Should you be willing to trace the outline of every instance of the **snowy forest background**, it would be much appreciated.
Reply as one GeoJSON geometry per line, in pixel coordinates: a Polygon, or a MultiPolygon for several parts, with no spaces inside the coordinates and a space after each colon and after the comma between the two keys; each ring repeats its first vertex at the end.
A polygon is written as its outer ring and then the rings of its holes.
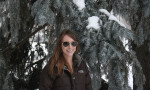
{"type": "Polygon", "coordinates": [[[38,89],[39,83],[39,79],[40,73],[42,69],[52,55],[56,42],[57,37],[63,29],[70,29],[74,30],[77,34],[79,39],[80,49],[80,54],[84,59],[89,67],[92,80],[92,85],[94,90],[150,90],[150,23],[150,0],[0,0],[0,90],[33,90],[38,89]],[[129,72],[133,78],[133,83],[129,77],[129,72]],[[133,85],[129,84],[129,80],[133,85]]]}

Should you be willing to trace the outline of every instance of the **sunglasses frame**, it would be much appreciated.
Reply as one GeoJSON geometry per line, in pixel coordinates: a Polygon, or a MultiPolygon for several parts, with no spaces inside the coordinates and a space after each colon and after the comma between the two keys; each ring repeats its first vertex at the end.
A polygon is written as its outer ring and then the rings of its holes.
{"type": "Polygon", "coordinates": [[[78,43],[77,41],[69,42],[65,41],[67,42],[63,42],[62,44],[64,47],[68,47],[70,44],[74,47],[77,47],[78,43]],[[64,45],[64,43],[67,43],[67,45],[64,45]],[[76,45],[73,45],[73,43],[76,43],[76,45]]]}

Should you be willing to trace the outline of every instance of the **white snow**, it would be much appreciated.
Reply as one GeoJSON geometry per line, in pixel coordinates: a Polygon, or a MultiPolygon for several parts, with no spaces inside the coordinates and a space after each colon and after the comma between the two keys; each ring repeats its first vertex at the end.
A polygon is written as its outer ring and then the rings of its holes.
{"type": "Polygon", "coordinates": [[[105,81],[108,82],[108,79],[106,78],[106,74],[104,74],[100,77],[105,81]]]}
{"type": "Polygon", "coordinates": [[[2,18],[2,22],[5,22],[5,19],[7,18],[3,17],[2,18]]]}
{"type": "Polygon", "coordinates": [[[108,16],[110,16],[110,13],[105,9],[100,9],[99,11],[107,15],[108,16]]]}
{"type": "Polygon", "coordinates": [[[89,17],[88,20],[89,23],[87,27],[86,28],[88,29],[93,28],[97,30],[98,29],[100,29],[100,26],[98,22],[99,22],[99,17],[95,16],[91,16],[93,17],[89,17]]]}
{"type": "Polygon", "coordinates": [[[121,25],[121,26],[126,28],[126,26],[121,22],[113,15],[110,15],[109,18],[111,20],[115,20],[113,21],[119,22],[117,23],[121,25]]]}
{"type": "Polygon", "coordinates": [[[0,29],[2,25],[2,24],[0,21],[0,29]]]}
{"type": "Polygon", "coordinates": [[[99,11],[105,14],[109,17],[109,20],[114,20],[115,21],[123,27],[127,28],[126,27],[126,26],[116,18],[113,14],[113,12],[109,13],[106,9],[100,9],[99,11]]]}
{"type": "Polygon", "coordinates": [[[9,14],[8,12],[7,17],[10,18],[10,13],[9,14]]]}
{"type": "Polygon", "coordinates": [[[122,40],[124,46],[127,52],[128,50],[129,52],[129,45],[127,45],[128,43],[128,39],[124,38],[122,40]]]}
{"type": "MultiPolygon", "coordinates": [[[[36,62],[42,58],[44,57],[42,55],[42,57],[38,55],[38,52],[36,52],[36,48],[37,42],[33,42],[31,43],[30,41],[31,46],[32,44],[32,48],[29,52],[28,55],[32,54],[31,53],[31,51],[35,51],[34,54],[34,58],[33,63],[36,62]]],[[[46,45],[41,43],[40,45],[43,50],[43,51],[47,57],[48,54],[48,49],[47,51],[46,45]]],[[[43,69],[44,67],[45,66],[47,62],[44,61],[42,67],[43,69]]]]}
{"type": "Polygon", "coordinates": [[[73,3],[77,5],[78,6],[78,10],[80,10],[81,11],[84,7],[85,9],[85,0],[73,0],[73,3]]]}
{"type": "Polygon", "coordinates": [[[4,6],[4,10],[2,12],[3,14],[6,10],[6,6],[4,6]]]}
{"type": "MultiPolygon", "coordinates": [[[[105,9],[100,9],[99,11],[105,14],[109,17],[109,20],[114,20],[115,21],[122,26],[129,29],[130,31],[131,29],[131,27],[124,18],[119,15],[118,14],[116,18],[113,14],[113,11],[110,12],[110,13],[105,9]],[[119,18],[119,19],[118,20],[118,18],[119,18]]],[[[132,69],[132,65],[128,65],[129,69],[129,73],[127,74],[129,74],[128,79],[128,83],[131,88],[131,90],[133,90],[133,76],[132,69]]],[[[123,45],[124,45],[126,50],[129,51],[129,46],[127,45],[128,41],[126,38],[124,38],[122,39],[123,45]]],[[[103,76],[102,77],[105,81],[105,76],[103,76]]],[[[107,79],[106,78],[106,80],[107,80],[107,79]]]]}
{"type": "Polygon", "coordinates": [[[129,65],[129,71],[128,75],[129,73],[128,80],[128,84],[131,88],[131,90],[133,90],[133,76],[132,69],[132,65],[129,65]]]}

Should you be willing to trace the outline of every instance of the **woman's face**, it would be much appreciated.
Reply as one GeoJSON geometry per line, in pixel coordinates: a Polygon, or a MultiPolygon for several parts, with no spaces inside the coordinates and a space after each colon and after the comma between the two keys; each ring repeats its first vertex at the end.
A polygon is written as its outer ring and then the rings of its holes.
{"type": "Polygon", "coordinates": [[[72,38],[67,35],[65,35],[62,40],[62,46],[61,44],[62,48],[62,51],[64,56],[68,57],[72,57],[76,50],[77,42],[72,39],[72,38]],[[72,46],[72,44],[73,44],[73,45],[72,46]]]}

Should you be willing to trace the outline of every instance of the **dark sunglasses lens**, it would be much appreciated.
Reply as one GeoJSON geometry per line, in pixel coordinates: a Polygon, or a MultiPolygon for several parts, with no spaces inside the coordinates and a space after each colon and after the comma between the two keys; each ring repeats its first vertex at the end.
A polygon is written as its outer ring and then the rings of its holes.
{"type": "Polygon", "coordinates": [[[72,46],[75,46],[73,47],[77,46],[77,42],[72,42],[72,46]]]}
{"type": "Polygon", "coordinates": [[[63,46],[66,47],[69,45],[69,42],[63,42],[63,46]]]}

